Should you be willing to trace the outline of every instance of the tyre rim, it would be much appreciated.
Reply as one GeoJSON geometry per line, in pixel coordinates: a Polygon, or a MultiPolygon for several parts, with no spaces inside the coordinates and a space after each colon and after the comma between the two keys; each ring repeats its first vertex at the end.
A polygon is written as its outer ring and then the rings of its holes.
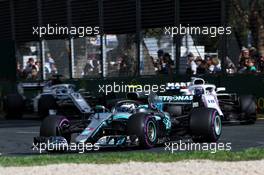
{"type": "Polygon", "coordinates": [[[60,123],[58,128],[60,133],[58,133],[62,135],[62,133],[61,133],[63,129],[64,129],[69,125],[69,121],[65,119],[63,119],[60,123]]]}
{"type": "Polygon", "coordinates": [[[221,133],[221,117],[220,119],[219,115],[216,115],[215,119],[214,124],[215,133],[218,135],[222,134],[221,133]]]}
{"type": "Polygon", "coordinates": [[[150,121],[150,123],[149,121],[147,127],[147,131],[148,139],[152,142],[154,142],[156,138],[156,128],[154,122],[150,121]]]}

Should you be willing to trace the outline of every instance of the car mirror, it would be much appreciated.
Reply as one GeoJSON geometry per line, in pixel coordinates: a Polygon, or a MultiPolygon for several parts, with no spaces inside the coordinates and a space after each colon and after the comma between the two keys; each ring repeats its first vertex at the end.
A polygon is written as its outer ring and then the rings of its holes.
{"type": "Polygon", "coordinates": [[[79,89],[78,92],[80,93],[84,93],[85,91],[85,89],[79,89]]]}
{"type": "Polygon", "coordinates": [[[101,105],[96,105],[94,109],[96,113],[105,112],[109,111],[105,106],[101,105]]]}
{"type": "Polygon", "coordinates": [[[216,92],[226,91],[226,88],[224,87],[218,87],[216,90],[216,92]]]}

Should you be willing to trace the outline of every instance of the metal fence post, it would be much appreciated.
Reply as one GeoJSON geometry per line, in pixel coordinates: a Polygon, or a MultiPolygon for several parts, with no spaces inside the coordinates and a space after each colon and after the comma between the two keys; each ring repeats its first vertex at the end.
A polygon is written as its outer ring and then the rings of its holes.
{"type": "MultiPolygon", "coordinates": [[[[220,55],[221,65],[222,73],[225,73],[226,67],[226,63],[225,59],[226,61],[227,51],[227,36],[225,34],[220,36],[220,55]]],[[[221,0],[221,27],[222,25],[225,29],[227,27],[226,16],[226,8],[227,10],[226,5],[227,5],[226,0],[221,0]]]]}
{"type": "Polygon", "coordinates": [[[104,59],[104,46],[103,48],[104,43],[102,42],[104,42],[103,38],[104,34],[103,25],[104,27],[103,11],[103,0],[98,0],[99,17],[99,21],[100,35],[100,59],[101,65],[100,63],[101,67],[101,78],[104,78],[106,75],[104,61],[105,57],[104,59]]]}
{"type": "MultiPolygon", "coordinates": [[[[74,47],[73,43],[74,45],[73,39],[70,33],[68,37],[69,42],[69,46],[68,44],[69,50],[68,56],[69,62],[69,66],[68,64],[69,69],[70,79],[75,78],[74,71],[74,47]]],[[[67,0],[67,25],[69,29],[72,25],[71,12],[72,14],[71,7],[71,0],[67,0]]]]}
{"type": "Polygon", "coordinates": [[[141,53],[141,43],[142,39],[141,28],[141,0],[136,0],[136,46],[137,50],[136,48],[137,54],[136,53],[137,57],[137,71],[136,76],[140,76],[141,60],[140,55],[141,57],[140,51],[141,53]]]}
{"type": "MultiPolygon", "coordinates": [[[[178,33],[178,35],[176,35],[176,39],[174,36],[175,44],[176,44],[175,51],[175,58],[176,56],[175,60],[176,68],[175,66],[176,71],[176,75],[180,74],[179,73],[180,57],[181,40],[181,37],[178,33]]],[[[180,0],[176,0],[175,3],[175,24],[178,28],[180,24],[180,0]]]]}
{"type": "MultiPolygon", "coordinates": [[[[44,70],[45,72],[44,66],[45,68],[45,54],[43,45],[44,46],[43,40],[40,37],[39,41],[40,57],[41,66],[40,68],[41,76],[41,80],[44,80],[45,78],[45,74],[44,70]]],[[[38,25],[41,26],[42,26],[42,19],[41,4],[41,0],[37,0],[37,4],[38,16],[38,25]]]]}

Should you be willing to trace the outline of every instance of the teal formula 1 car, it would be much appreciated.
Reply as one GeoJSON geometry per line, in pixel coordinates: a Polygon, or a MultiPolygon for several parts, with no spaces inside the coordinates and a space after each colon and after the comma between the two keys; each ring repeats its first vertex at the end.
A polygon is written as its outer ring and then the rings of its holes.
{"type": "Polygon", "coordinates": [[[76,121],[70,121],[64,116],[52,115],[45,118],[40,128],[40,135],[34,138],[34,144],[36,145],[49,142],[53,144],[88,143],[95,144],[100,147],[131,146],[140,146],[146,148],[154,147],[155,145],[174,140],[182,136],[187,136],[191,138],[196,142],[216,142],[220,136],[222,131],[221,118],[216,109],[201,107],[193,108],[189,114],[182,116],[182,120],[176,120],[168,113],[163,111],[163,103],[160,97],[153,93],[148,96],[145,102],[138,100],[124,100],[117,102],[111,111],[101,106],[96,108],[92,111],[87,119],[76,121]]]}

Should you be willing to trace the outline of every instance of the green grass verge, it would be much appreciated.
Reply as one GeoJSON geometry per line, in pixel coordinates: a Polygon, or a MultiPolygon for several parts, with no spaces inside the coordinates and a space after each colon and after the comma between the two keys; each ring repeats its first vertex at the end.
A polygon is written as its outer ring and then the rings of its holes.
{"type": "Polygon", "coordinates": [[[221,151],[214,154],[207,152],[196,151],[194,152],[184,152],[176,153],[172,154],[167,152],[161,153],[154,153],[141,151],[137,152],[121,152],[97,153],[75,154],[65,154],[57,155],[48,154],[44,155],[24,156],[12,157],[14,156],[0,156],[0,166],[22,166],[45,165],[49,164],[70,163],[97,163],[95,164],[102,163],[106,164],[126,162],[130,161],[151,162],[172,162],[191,159],[203,159],[221,161],[234,161],[251,160],[255,160],[264,159],[264,149],[248,149],[243,151],[237,152],[221,151]]]}

